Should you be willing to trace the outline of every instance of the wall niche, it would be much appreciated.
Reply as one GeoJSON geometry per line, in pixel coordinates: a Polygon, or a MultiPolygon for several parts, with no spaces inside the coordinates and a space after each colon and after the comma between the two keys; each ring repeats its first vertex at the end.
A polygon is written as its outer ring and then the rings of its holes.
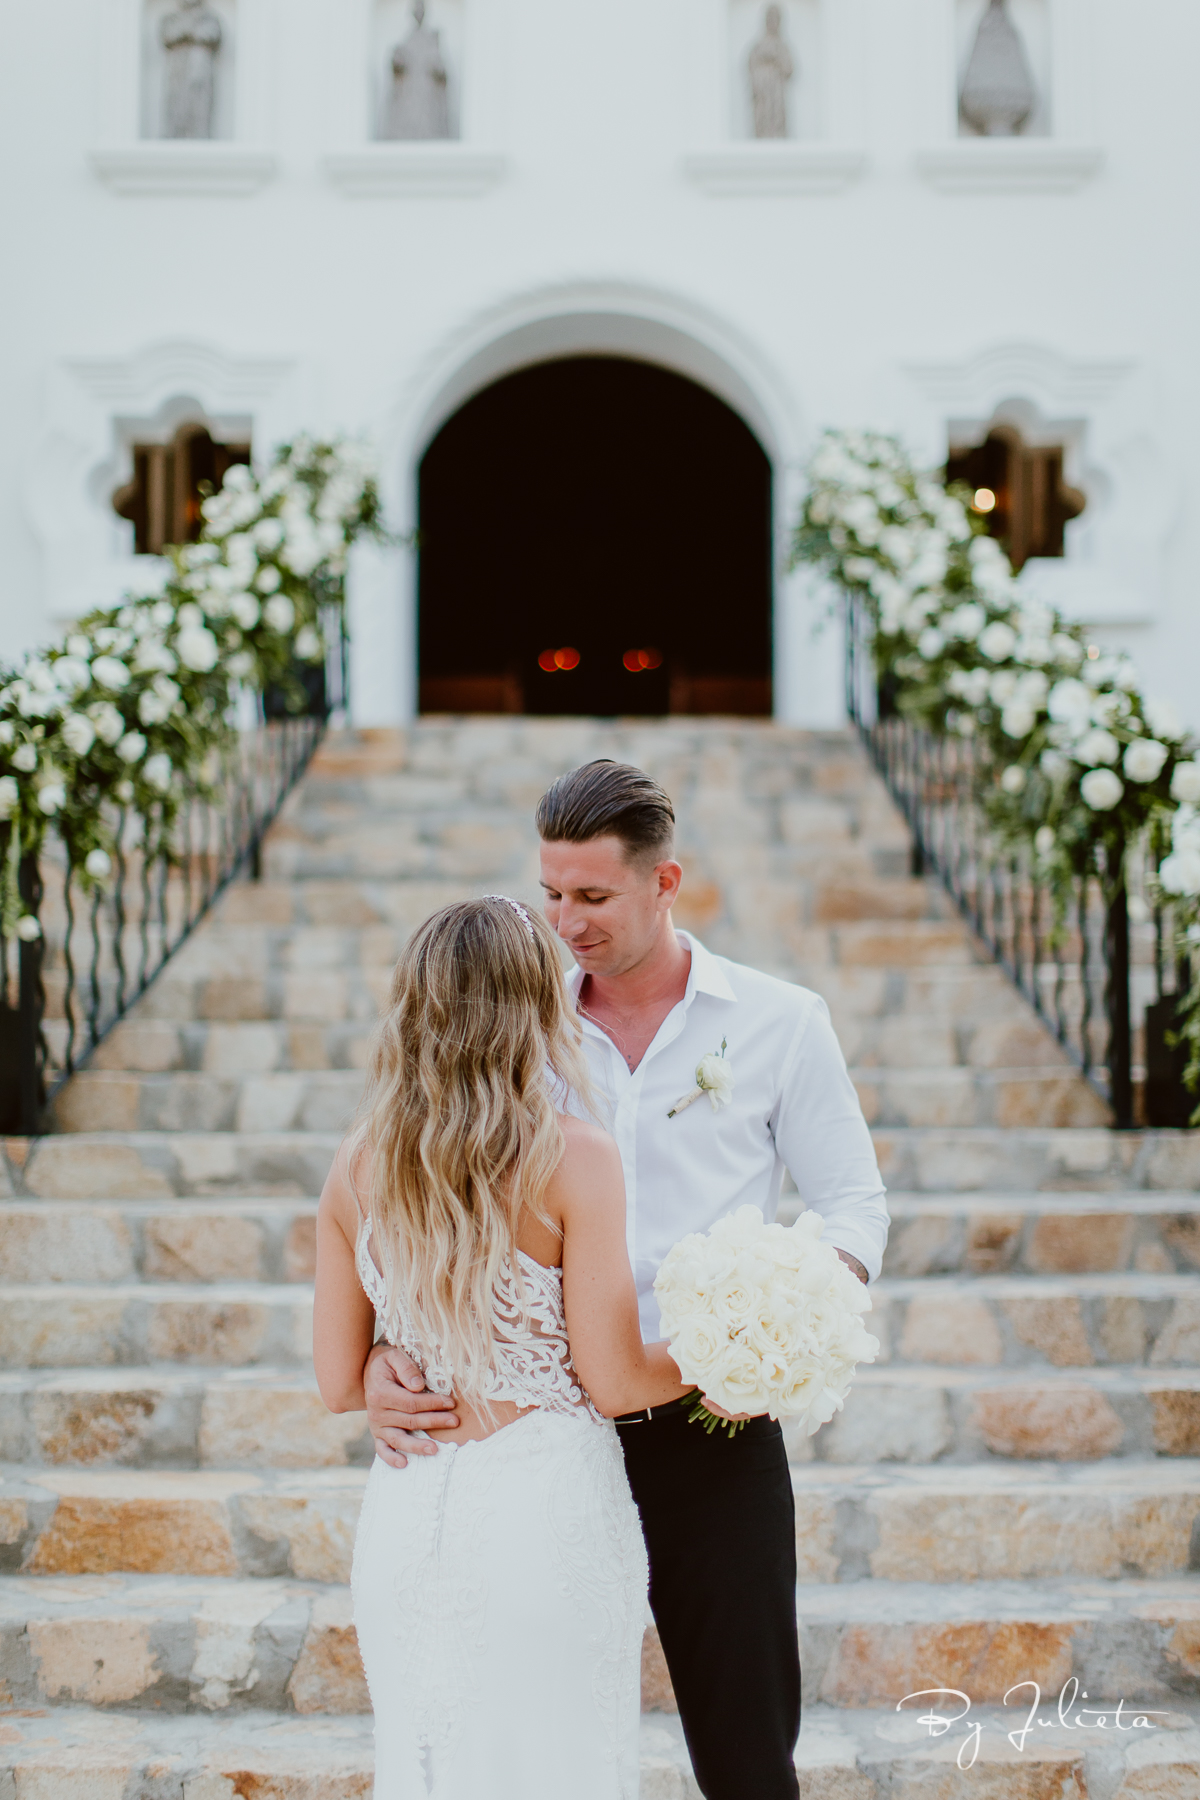
{"type": "Polygon", "coordinates": [[[371,23],[370,115],[372,137],[387,141],[425,141],[461,137],[461,85],[465,30],[463,0],[388,0],[376,0],[371,23]],[[402,97],[393,58],[409,44],[409,71],[402,79],[405,89],[402,97]],[[444,95],[439,97],[438,69],[445,73],[444,95]]]}
{"type": "MultiPolygon", "coordinates": [[[[822,50],[821,0],[780,0],[777,9],[780,19],[780,35],[790,55],[793,70],[785,88],[786,138],[796,140],[815,140],[823,135],[821,92],[822,50]]],[[[750,141],[757,137],[750,69],[751,52],[768,36],[768,0],[730,0],[728,35],[728,112],[731,138],[750,141]]]]}
{"type": "Polygon", "coordinates": [[[144,139],[229,140],[236,136],[237,0],[144,0],[142,12],[140,136],[144,139]],[[169,48],[164,33],[176,42],[169,48]]]}
{"type": "Polygon", "coordinates": [[[998,47],[1002,79],[1024,71],[1032,86],[1032,103],[1026,117],[1015,127],[1004,125],[993,133],[1002,136],[1043,137],[1051,135],[1051,25],[1048,0],[956,0],[956,107],[958,136],[965,138],[991,134],[980,130],[979,117],[964,90],[982,27],[986,38],[990,35],[993,58],[998,47]]]}

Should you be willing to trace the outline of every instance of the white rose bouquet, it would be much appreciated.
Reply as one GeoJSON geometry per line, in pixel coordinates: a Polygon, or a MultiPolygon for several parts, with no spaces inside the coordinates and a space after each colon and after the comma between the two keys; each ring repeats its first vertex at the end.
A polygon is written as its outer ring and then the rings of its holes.
{"type": "Polygon", "coordinates": [[[841,1409],[857,1363],[874,1361],[880,1342],[864,1328],[861,1316],[872,1308],[869,1293],[831,1247],[821,1242],[824,1221],[818,1213],[805,1211],[793,1227],[764,1223],[761,1210],[747,1204],[705,1233],[688,1235],[671,1249],[653,1283],[671,1353],[684,1379],[695,1383],[701,1394],[688,1417],[711,1431],[721,1422],[733,1437],[740,1422],[722,1420],[703,1403],[707,1398],[729,1413],[769,1414],[773,1418],[804,1420],[809,1436],[841,1409]]]}

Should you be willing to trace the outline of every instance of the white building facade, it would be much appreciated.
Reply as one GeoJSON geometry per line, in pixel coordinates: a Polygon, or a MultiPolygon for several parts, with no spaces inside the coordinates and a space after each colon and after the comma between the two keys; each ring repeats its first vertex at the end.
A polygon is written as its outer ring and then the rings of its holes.
{"type": "MultiPolygon", "coordinates": [[[[1148,690],[1171,698],[1199,725],[1200,618],[1191,543],[1200,521],[1194,425],[1200,403],[1195,213],[1200,117],[1188,98],[1200,54],[1200,12],[1186,0],[1132,10],[1114,0],[1008,0],[1037,96],[1019,136],[973,136],[959,121],[958,90],[986,0],[790,0],[780,10],[795,69],[787,88],[788,137],[755,140],[746,61],[765,21],[759,0],[428,0],[447,74],[448,138],[381,142],[396,49],[414,28],[403,0],[203,0],[221,24],[209,138],[164,139],[166,0],[62,0],[9,12],[8,29],[5,407],[0,655],[8,659],[139,579],[133,527],[113,510],[139,444],[165,442],[189,419],[260,457],[300,430],[369,436],[378,454],[390,525],[407,541],[359,555],[351,583],[352,712],[363,725],[402,723],[421,705],[422,463],[441,430],[499,381],[563,358],[618,358],[681,375],[733,410],[766,456],[765,587],[727,579],[728,623],[762,603],[774,716],[797,725],[832,726],[844,716],[837,630],[816,631],[826,600],[786,564],[806,458],[826,425],[895,430],[932,466],[1001,425],[1062,450],[1065,477],[1087,504],[1065,528],[1064,555],[1033,557],[1021,577],[1138,660],[1148,690]]],[[[577,617],[604,609],[584,579],[597,542],[622,521],[599,510],[592,540],[535,577],[560,611],[559,643],[575,642],[577,617]]],[[[536,530],[496,546],[495,606],[517,635],[536,530]]],[[[697,637],[686,578],[673,586],[665,539],[661,629],[697,637]]],[[[437,599],[469,628],[490,584],[474,576],[472,592],[437,599]]],[[[581,415],[552,422],[567,458],[590,431],[581,415]]],[[[452,529],[471,534],[479,497],[465,479],[452,529]]],[[[715,668],[712,642],[696,645],[697,667],[715,668]]]]}

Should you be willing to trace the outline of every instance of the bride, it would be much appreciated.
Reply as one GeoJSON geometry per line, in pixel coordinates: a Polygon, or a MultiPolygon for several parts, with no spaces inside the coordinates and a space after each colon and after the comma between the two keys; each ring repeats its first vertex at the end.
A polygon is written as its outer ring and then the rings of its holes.
{"type": "Polygon", "coordinates": [[[376,1458],[365,1489],[352,1571],[354,1616],[375,1715],[376,1800],[634,1800],[638,1789],[639,1664],[647,1581],[643,1540],[611,1417],[679,1400],[686,1390],[664,1344],[643,1346],[626,1240],[624,1181],[617,1147],[600,1128],[561,1111],[568,1095],[590,1091],[551,928],[514,901],[492,896],[449,907],[428,920],[405,945],[375,1042],[360,1123],[339,1154],[319,1203],[314,1358],[321,1394],[332,1411],[364,1410],[363,1367],[378,1327],[420,1365],[431,1390],[454,1395],[460,1425],[432,1433],[438,1448],[400,1472],[376,1458]]]}

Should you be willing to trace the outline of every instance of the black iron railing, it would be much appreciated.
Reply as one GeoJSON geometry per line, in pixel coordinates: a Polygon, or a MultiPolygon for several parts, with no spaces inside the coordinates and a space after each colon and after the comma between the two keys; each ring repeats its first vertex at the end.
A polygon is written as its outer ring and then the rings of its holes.
{"type": "Polygon", "coordinates": [[[851,603],[847,625],[847,711],[912,832],[914,873],[935,873],[993,959],[1003,968],[1111,1111],[1114,1125],[1124,1129],[1138,1123],[1185,1124],[1195,1101],[1180,1084],[1185,1053],[1171,1050],[1174,998],[1186,985],[1186,971],[1177,970],[1168,949],[1173,940],[1171,922],[1153,902],[1145,845],[1130,844],[1107,866],[1076,877],[1068,894],[1053,889],[1037,857],[1003,842],[990,830],[980,804],[981,754],[971,738],[937,735],[886,709],[872,662],[869,624],[851,603]]]}
{"type": "Polygon", "coordinates": [[[224,758],[214,802],[194,798],[183,805],[168,831],[163,820],[114,805],[112,812],[113,867],[103,887],[86,890],[57,836],[48,835],[40,855],[23,858],[19,876],[24,912],[40,922],[40,937],[0,941],[0,1131],[30,1135],[44,1128],[46,1109],[61,1084],[87,1062],[104,1037],[142,995],[234,877],[242,873],[260,876],[263,836],[308,765],[326,727],[327,703],[303,717],[261,719],[256,727],[239,732],[224,758]]]}

